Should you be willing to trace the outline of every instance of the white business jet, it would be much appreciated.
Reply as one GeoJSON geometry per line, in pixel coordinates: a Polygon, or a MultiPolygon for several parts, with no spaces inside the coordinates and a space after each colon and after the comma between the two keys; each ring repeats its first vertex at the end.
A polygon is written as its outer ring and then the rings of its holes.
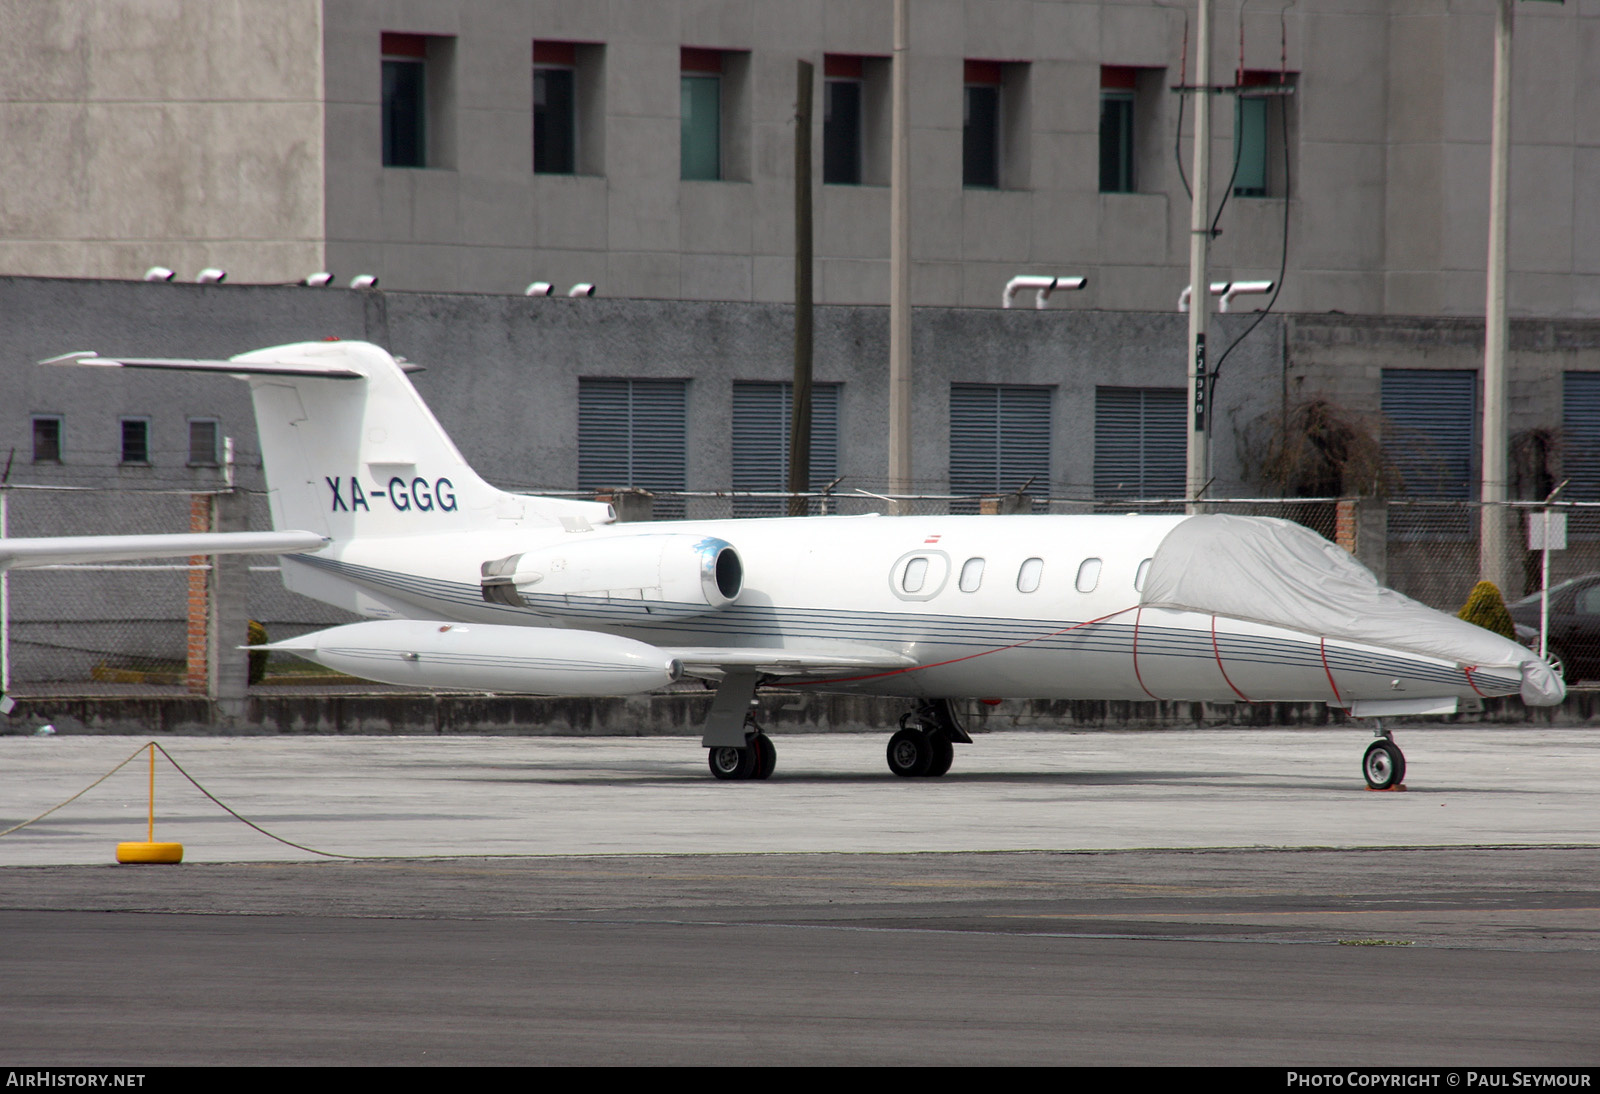
{"type": "MultiPolygon", "coordinates": [[[[572,696],[641,694],[691,676],[717,685],[702,741],[717,779],[765,779],[775,770],[776,750],[749,713],[760,685],[906,697],[910,708],[888,744],[888,766],[897,776],[943,776],[959,743],[971,743],[952,701],[970,697],[1238,702],[1323,701],[1359,716],[1450,713],[1488,697],[1518,694],[1530,705],[1558,704],[1565,687],[1547,664],[1522,646],[1387,590],[1345,552],[1301,526],[1277,519],[1208,515],[818,517],[616,524],[610,505],[503,492],[473,473],[391,355],[370,343],[325,341],[260,350],[222,361],[62,356],[50,364],[221,372],[251,384],[275,532],[3,541],[0,566],[201,553],[281,552],[287,588],[370,618],[266,646],[360,677],[404,686],[572,696]]],[[[1386,789],[1404,778],[1404,756],[1381,726],[1361,765],[1369,785],[1386,789]]]]}

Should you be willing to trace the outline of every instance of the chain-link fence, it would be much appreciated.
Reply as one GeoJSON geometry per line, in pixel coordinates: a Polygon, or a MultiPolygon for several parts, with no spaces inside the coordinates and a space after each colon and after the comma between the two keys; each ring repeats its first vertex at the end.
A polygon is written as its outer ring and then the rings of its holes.
{"type": "MultiPolygon", "coordinates": [[[[191,613],[191,594],[210,569],[208,559],[175,558],[165,560],[72,564],[4,572],[5,600],[0,626],[8,690],[16,693],[67,690],[77,694],[192,691],[191,644],[197,624],[191,613]]],[[[11,486],[0,490],[6,535],[19,538],[111,534],[158,534],[208,530],[196,521],[197,508],[206,509],[212,494],[192,491],[11,486]]],[[[350,614],[283,589],[275,556],[249,556],[246,583],[249,618],[263,623],[274,641],[357,618],[350,614]]],[[[250,528],[270,528],[265,495],[250,494],[248,498],[250,528]]],[[[283,671],[303,674],[306,665],[284,658],[283,671]]],[[[245,644],[249,635],[219,636],[233,646],[245,644]]]]}
{"type": "MultiPolygon", "coordinates": [[[[206,559],[90,564],[7,572],[5,618],[0,623],[11,691],[128,692],[193,688],[191,582],[207,571],[206,559]]],[[[1468,503],[1326,498],[1208,500],[1208,511],[1285,518],[1306,525],[1349,549],[1388,585],[1435,608],[1458,611],[1479,577],[1480,506],[1468,503]]],[[[7,535],[20,537],[195,531],[196,500],[208,497],[190,492],[16,487],[2,489],[7,535]]],[[[1012,495],[993,497],[926,495],[898,498],[859,490],[806,494],[798,507],[811,514],[855,515],[899,512],[927,517],[963,513],[1182,513],[1184,501],[1171,498],[1098,502],[1012,495]]],[[[275,557],[250,557],[247,584],[249,614],[274,641],[354,619],[345,612],[284,590],[275,557]]],[[[686,493],[667,495],[620,492],[607,496],[625,521],[678,512],[690,520],[783,515],[791,511],[791,495],[780,493],[686,493]]],[[[1550,583],[1600,570],[1600,503],[1571,503],[1554,507],[1568,516],[1566,547],[1550,554],[1550,583]]],[[[1542,553],[1527,549],[1527,524],[1541,508],[1521,503],[1505,507],[1508,554],[1504,592],[1509,601],[1540,589],[1542,553]]],[[[318,684],[314,668],[288,656],[271,663],[264,687],[318,684]]],[[[249,527],[270,528],[264,494],[249,495],[249,527]]]]}

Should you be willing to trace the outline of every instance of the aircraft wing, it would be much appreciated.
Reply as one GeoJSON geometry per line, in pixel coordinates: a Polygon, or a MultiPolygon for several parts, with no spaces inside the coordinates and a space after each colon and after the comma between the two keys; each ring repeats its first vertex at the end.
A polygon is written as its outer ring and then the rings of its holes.
{"type": "Polygon", "coordinates": [[[65,564],[221,554],[287,554],[318,550],[330,542],[323,534],[307,531],[283,531],[279,532],[242,532],[13,538],[0,539],[0,570],[33,568],[65,564]]]}
{"type": "Polygon", "coordinates": [[[730,647],[661,647],[661,652],[679,662],[689,675],[719,675],[731,671],[758,672],[771,675],[798,676],[862,670],[890,670],[915,666],[917,662],[909,657],[887,651],[858,650],[853,652],[824,649],[730,647]]]}

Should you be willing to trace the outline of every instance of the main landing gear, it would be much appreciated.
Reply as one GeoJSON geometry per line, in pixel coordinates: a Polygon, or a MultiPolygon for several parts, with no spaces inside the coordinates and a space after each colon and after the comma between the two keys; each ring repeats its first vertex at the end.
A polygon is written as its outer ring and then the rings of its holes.
{"type": "Polygon", "coordinates": [[[939,699],[927,703],[917,709],[902,716],[900,730],[891,737],[887,747],[887,762],[892,773],[901,777],[938,777],[947,773],[953,762],[954,742],[971,743],[971,738],[947,699],[939,699]]]}
{"type": "Polygon", "coordinates": [[[746,725],[751,731],[744,747],[722,746],[707,749],[710,772],[719,780],[769,779],[776,767],[776,751],[771,740],[751,718],[746,725]]]}
{"type": "Polygon", "coordinates": [[[751,712],[759,677],[756,672],[729,672],[718,686],[701,743],[707,748],[710,773],[719,780],[764,780],[771,777],[776,767],[776,751],[770,738],[764,733],[751,712]]]}
{"type": "Polygon", "coordinates": [[[1368,747],[1362,760],[1362,771],[1369,788],[1373,790],[1388,790],[1402,786],[1406,770],[1405,757],[1399,746],[1394,743],[1391,733],[1379,727],[1375,731],[1378,737],[1368,747]]]}

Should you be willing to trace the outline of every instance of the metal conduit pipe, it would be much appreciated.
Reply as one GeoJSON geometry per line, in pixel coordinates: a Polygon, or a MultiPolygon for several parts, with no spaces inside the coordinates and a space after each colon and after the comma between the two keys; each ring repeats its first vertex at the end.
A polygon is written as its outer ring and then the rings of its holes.
{"type": "Polygon", "coordinates": [[[1084,277],[1053,277],[1045,275],[1022,275],[1012,278],[1006,285],[1002,301],[1002,308],[1011,308],[1018,292],[1027,289],[1037,289],[1035,308],[1043,310],[1046,306],[1048,298],[1053,291],[1075,291],[1084,288],[1088,280],[1084,277]]]}

